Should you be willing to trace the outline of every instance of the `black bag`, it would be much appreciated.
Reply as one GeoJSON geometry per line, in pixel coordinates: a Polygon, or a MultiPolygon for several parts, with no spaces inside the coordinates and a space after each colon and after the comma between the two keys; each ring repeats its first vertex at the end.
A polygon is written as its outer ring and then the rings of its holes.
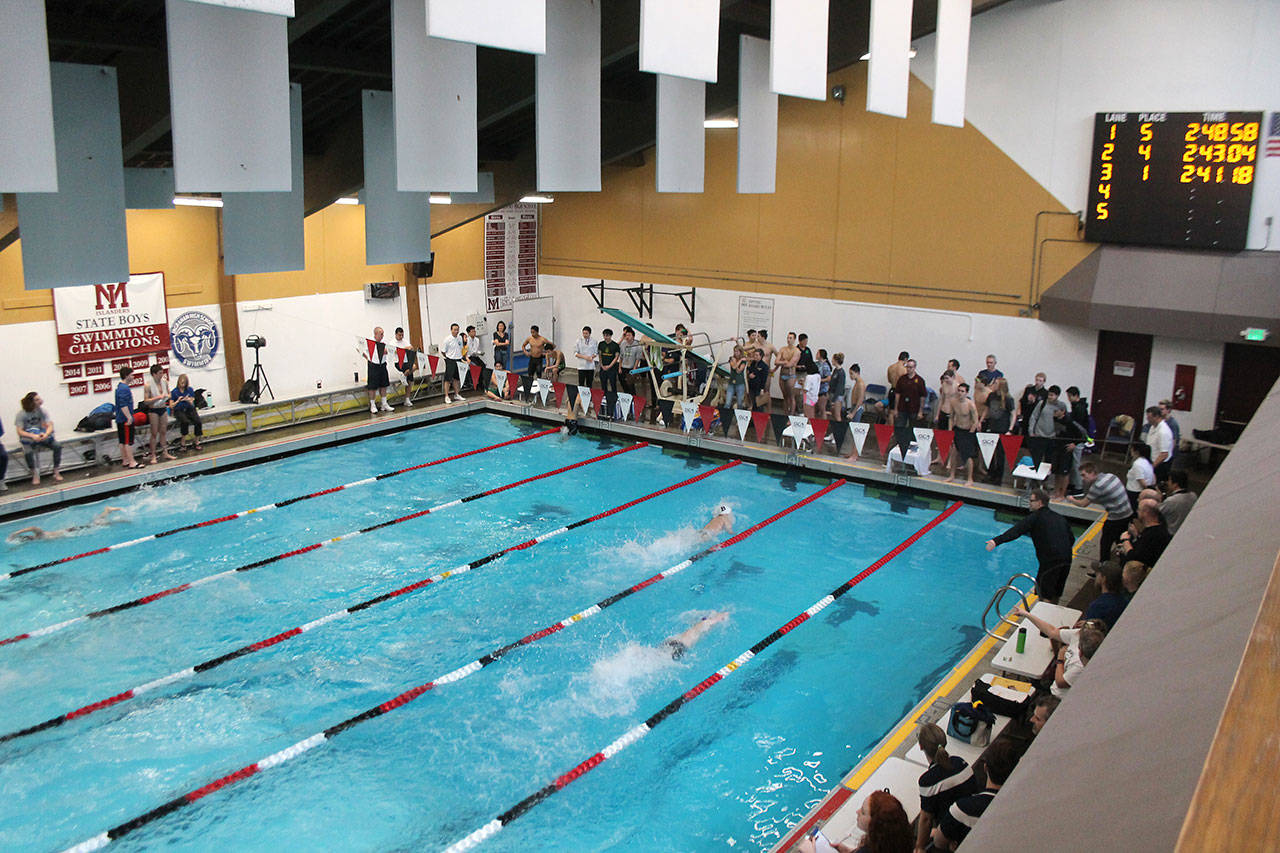
{"type": "Polygon", "coordinates": [[[243,404],[253,403],[260,394],[258,383],[255,379],[248,379],[242,386],[238,395],[238,401],[243,404]]]}
{"type": "Polygon", "coordinates": [[[113,414],[108,412],[94,412],[84,418],[82,418],[75,429],[78,432],[93,432],[108,428],[113,422],[113,414]]]}
{"type": "Polygon", "coordinates": [[[974,683],[971,693],[972,701],[979,703],[994,714],[1015,718],[1020,718],[1030,707],[1034,700],[1034,691],[1021,691],[1004,688],[993,689],[993,685],[979,678],[974,683]]]}
{"type": "Polygon", "coordinates": [[[990,739],[991,730],[996,717],[979,702],[959,702],[952,707],[946,735],[975,746],[986,746],[990,739]]]}
{"type": "Polygon", "coordinates": [[[209,408],[210,405],[205,397],[206,389],[201,388],[194,391],[194,407],[197,409],[202,409],[209,408]]]}

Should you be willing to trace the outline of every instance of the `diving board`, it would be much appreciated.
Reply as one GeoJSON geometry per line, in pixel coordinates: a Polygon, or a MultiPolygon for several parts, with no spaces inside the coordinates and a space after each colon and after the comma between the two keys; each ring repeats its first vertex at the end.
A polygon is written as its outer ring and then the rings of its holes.
{"type": "MultiPolygon", "coordinates": [[[[619,309],[604,307],[599,308],[604,313],[635,329],[637,333],[657,342],[675,347],[680,345],[676,340],[660,332],[653,327],[619,309]]],[[[704,356],[691,349],[689,355],[706,365],[713,366],[716,373],[723,377],[729,377],[729,372],[726,367],[716,364],[704,356]]]]}

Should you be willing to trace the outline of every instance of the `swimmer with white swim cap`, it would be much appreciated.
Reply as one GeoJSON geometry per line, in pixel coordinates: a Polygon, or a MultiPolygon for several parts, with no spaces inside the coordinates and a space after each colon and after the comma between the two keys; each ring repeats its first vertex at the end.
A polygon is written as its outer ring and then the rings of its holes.
{"type": "Polygon", "coordinates": [[[722,502],[717,507],[712,518],[702,529],[700,533],[705,539],[725,534],[732,533],[734,520],[733,511],[727,503],[722,502]]]}

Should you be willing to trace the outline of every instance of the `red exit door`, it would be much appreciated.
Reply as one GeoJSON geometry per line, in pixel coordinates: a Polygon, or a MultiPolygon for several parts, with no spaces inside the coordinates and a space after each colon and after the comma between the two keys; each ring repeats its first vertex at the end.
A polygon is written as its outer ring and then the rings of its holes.
{"type": "Polygon", "coordinates": [[[1099,332],[1095,367],[1091,410],[1100,436],[1104,435],[1111,418],[1122,414],[1131,416],[1140,425],[1147,395],[1147,388],[1152,346],[1152,336],[1103,330],[1099,332]]]}

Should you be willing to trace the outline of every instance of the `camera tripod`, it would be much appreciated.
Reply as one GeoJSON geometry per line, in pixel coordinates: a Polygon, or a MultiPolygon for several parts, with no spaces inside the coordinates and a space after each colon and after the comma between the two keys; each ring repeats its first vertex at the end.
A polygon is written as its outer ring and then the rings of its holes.
{"type": "Polygon", "coordinates": [[[258,403],[264,388],[274,401],[274,394],[271,388],[264,369],[260,362],[260,357],[261,347],[254,347],[255,357],[255,363],[249,381],[254,383],[253,398],[254,403],[258,403]]]}

